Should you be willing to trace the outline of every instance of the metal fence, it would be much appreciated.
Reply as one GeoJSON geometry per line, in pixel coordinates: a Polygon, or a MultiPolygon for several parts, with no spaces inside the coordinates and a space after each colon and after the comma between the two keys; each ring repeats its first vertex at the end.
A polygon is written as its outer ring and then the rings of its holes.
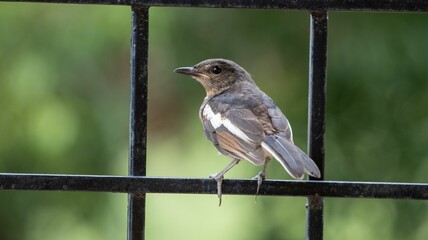
{"type": "MultiPolygon", "coordinates": [[[[257,0],[147,0],[143,1],[133,0],[6,0],[14,2],[35,2],[91,4],[130,5],[132,10],[131,73],[129,160],[129,176],[60,175],[56,174],[24,174],[0,173],[0,190],[84,191],[128,193],[128,240],[136,240],[145,239],[145,198],[147,193],[171,193],[216,194],[216,183],[211,179],[146,177],[147,98],[148,74],[147,64],[148,58],[149,10],[151,6],[231,8],[274,9],[285,9],[306,10],[310,12],[310,54],[309,77],[309,94],[308,149],[310,157],[316,161],[324,177],[324,146],[325,124],[328,10],[344,10],[349,11],[428,12],[428,1],[424,0],[304,0],[273,0],[269,1],[257,0]]],[[[307,229],[306,238],[312,240],[323,239],[323,197],[360,198],[406,199],[428,200],[428,184],[326,181],[309,178],[309,181],[266,180],[261,187],[259,195],[300,196],[307,196],[307,229]]],[[[256,185],[253,180],[223,180],[223,194],[253,195],[256,190],[256,185]]]]}

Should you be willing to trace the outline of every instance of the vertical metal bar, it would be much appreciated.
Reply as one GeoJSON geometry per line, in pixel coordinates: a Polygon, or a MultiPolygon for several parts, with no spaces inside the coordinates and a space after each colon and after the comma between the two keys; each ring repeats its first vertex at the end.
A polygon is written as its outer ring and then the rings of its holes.
{"type": "MultiPolygon", "coordinates": [[[[309,177],[309,180],[324,180],[324,147],[325,125],[326,93],[327,50],[328,14],[325,10],[311,12],[310,29],[310,55],[309,78],[309,96],[308,107],[309,111],[308,128],[308,149],[309,155],[315,162],[318,166],[322,175],[321,179],[309,177]]],[[[311,240],[323,240],[323,198],[319,196],[309,196],[307,203],[307,230],[306,239],[311,240]]]]}
{"type": "MultiPolygon", "coordinates": [[[[146,176],[146,160],[147,126],[147,101],[148,71],[147,67],[148,59],[148,7],[142,7],[133,3],[132,8],[131,52],[131,79],[130,102],[130,136],[129,143],[130,147],[129,152],[129,175],[134,176],[146,176]]],[[[139,194],[128,194],[128,240],[140,240],[144,239],[145,233],[145,193],[139,194]]]]}

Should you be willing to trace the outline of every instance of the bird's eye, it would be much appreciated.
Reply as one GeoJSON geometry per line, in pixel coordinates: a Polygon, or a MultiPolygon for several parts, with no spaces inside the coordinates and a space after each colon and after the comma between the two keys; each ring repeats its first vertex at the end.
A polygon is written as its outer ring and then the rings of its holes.
{"type": "Polygon", "coordinates": [[[218,66],[215,66],[211,68],[211,71],[213,74],[217,74],[221,73],[222,69],[218,66]]]}

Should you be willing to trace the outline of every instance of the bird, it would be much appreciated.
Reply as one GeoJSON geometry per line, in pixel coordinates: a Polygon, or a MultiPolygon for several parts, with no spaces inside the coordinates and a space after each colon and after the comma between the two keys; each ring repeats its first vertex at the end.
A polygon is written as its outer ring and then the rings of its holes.
{"type": "Polygon", "coordinates": [[[298,147],[293,143],[293,133],[289,121],[271,98],[258,87],[250,74],[244,68],[230,60],[218,58],[205,60],[191,67],[178,67],[173,72],[190,76],[198,81],[207,92],[199,111],[199,115],[206,138],[211,141],[221,154],[233,159],[224,169],[209,176],[217,182],[217,193],[220,206],[222,199],[222,183],[225,173],[238,164],[241,160],[245,160],[257,166],[263,166],[262,170],[253,178],[257,183],[257,197],[261,185],[266,176],[266,169],[269,162],[272,158],[276,159],[290,176],[296,179],[302,179],[305,173],[316,178],[321,178],[321,172],[313,160],[309,157],[298,147]]]}

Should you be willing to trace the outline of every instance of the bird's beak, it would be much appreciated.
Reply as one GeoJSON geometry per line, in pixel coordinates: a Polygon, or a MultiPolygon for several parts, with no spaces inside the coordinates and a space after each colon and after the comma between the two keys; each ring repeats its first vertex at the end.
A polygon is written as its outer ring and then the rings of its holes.
{"type": "Polygon", "coordinates": [[[176,69],[175,68],[174,72],[191,76],[193,78],[198,80],[208,78],[210,77],[206,75],[199,71],[197,68],[193,67],[181,67],[176,69]]]}
{"type": "Polygon", "coordinates": [[[176,68],[174,71],[174,72],[182,74],[194,76],[197,75],[197,74],[194,67],[179,67],[181,68],[176,68]]]}

